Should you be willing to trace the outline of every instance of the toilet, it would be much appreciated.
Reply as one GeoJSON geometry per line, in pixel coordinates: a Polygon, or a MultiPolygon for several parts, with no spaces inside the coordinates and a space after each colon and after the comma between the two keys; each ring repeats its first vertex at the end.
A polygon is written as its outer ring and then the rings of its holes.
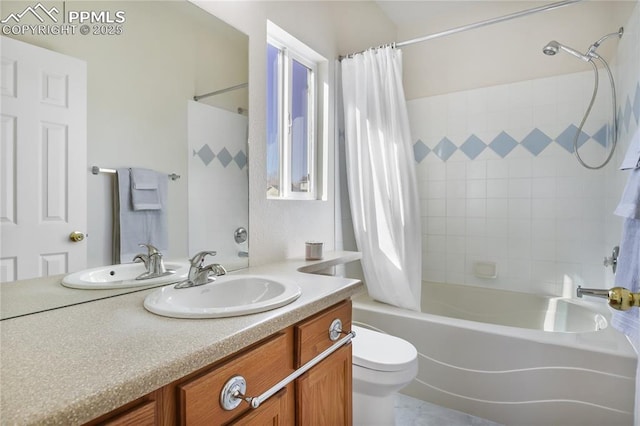
{"type": "Polygon", "coordinates": [[[412,344],[400,338],[353,325],[352,329],[357,334],[352,343],[353,406],[353,424],[357,426],[394,425],[394,393],[405,387],[417,376],[418,367],[417,350],[412,344]]]}

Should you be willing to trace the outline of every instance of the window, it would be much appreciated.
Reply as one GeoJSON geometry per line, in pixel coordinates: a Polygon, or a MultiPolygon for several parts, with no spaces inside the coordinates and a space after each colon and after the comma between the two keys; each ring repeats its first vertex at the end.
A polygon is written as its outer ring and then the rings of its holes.
{"type": "Polygon", "coordinates": [[[317,130],[318,112],[318,63],[319,55],[274,25],[269,22],[268,29],[269,34],[267,48],[267,194],[269,198],[302,199],[317,199],[317,146],[318,134],[317,130]]]}

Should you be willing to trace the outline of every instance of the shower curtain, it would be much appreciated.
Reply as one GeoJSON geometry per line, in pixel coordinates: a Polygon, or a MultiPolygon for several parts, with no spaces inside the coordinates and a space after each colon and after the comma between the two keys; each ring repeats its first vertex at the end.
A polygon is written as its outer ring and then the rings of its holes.
{"type": "Polygon", "coordinates": [[[370,296],[379,301],[416,311],[420,311],[421,281],[421,232],[418,193],[407,111],[402,84],[402,51],[392,47],[384,47],[367,51],[342,60],[342,82],[345,119],[345,132],[347,179],[356,243],[361,252],[365,283],[370,296]]]}

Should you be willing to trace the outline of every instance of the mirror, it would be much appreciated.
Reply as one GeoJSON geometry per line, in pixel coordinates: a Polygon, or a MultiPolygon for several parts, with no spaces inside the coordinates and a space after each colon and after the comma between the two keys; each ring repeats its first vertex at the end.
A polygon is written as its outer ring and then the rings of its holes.
{"type": "MultiPolygon", "coordinates": [[[[248,267],[248,241],[236,242],[236,237],[248,229],[248,149],[247,145],[248,77],[248,36],[185,0],[136,2],[124,1],[45,1],[41,2],[3,1],[0,10],[2,38],[8,37],[85,61],[87,74],[86,141],[86,161],[71,162],[70,166],[82,169],[86,176],[87,198],[87,226],[84,231],[87,256],[86,268],[112,264],[112,210],[113,174],[90,174],[92,165],[107,169],[139,167],[180,175],[179,179],[168,182],[167,209],[169,250],[163,253],[166,260],[185,260],[200,250],[215,250],[219,255],[207,260],[219,263],[231,270],[248,267]],[[215,92],[194,102],[194,96],[215,92]]],[[[62,287],[30,293],[16,281],[0,283],[0,319],[42,311],[140,290],[136,289],[106,290],[75,290],[62,287]]],[[[36,238],[25,244],[41,244],[36,238]]]]}

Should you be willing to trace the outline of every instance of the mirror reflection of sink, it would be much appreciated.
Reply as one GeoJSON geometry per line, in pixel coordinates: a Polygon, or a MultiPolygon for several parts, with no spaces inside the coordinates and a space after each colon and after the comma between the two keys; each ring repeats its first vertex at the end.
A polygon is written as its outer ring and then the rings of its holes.
{"type": "Polygon", "coordinates": [[[174,274],[149,279],[137,280],[135,278],[146,271],[145,266],[141,263],[129,263],[92,268],[76,272],[65,276],[62,280],[61,284],[67,287],[79,289],[107,289],[130,288],[175,283],[184,279],[188,275],[189,265],[187,262],[165,262],[165,268],[175,270],[174,274]]]}
{"type": "Polygon", "coordinates": [[[177,318],[217,318],[238,316],[261,312],[281,307],[290,303],[297,299],[301,293],[299,286],[290,281],[255,275],[225,275],[217,278],[215,282],[195,287],[176,289],[173,285],[163,287],[145,297],[144,306],[148,311],[159,315],[177,318]]]}

